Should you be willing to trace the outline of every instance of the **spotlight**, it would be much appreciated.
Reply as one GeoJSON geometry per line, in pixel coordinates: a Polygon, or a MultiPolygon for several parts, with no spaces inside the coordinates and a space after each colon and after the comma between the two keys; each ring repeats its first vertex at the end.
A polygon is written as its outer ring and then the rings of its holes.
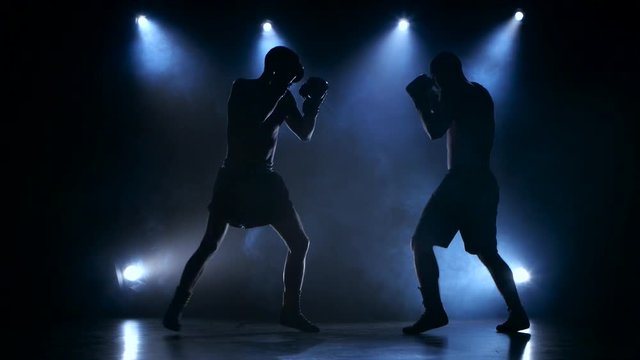
{"type": "Polygon", "coordinates": [[[519,267],[513,270],[514,281],[517,283],[524,283],[529,281],[530,280],[530,276],[529,272],[525,269],[521,267],[519,267]]]}
{"type": "Polygon", "coordinates": [[[145,286],[146,280],[146,271],[144,267],[140,261],[133,263],[126,266],[120,266],[116,265],[116,277],[120,288],[127,291],[132,290],[137,291],[145,286]]]}
{"type": "Polygon", "coordinates": [[[262,28],[264,32],[269,32],[273,30],[272,25],[270,21],[266,21],[262,24],[262,28]]]}
{"type": "Polygon", "coordinates": [[[409,21],[406,19],[403,18],[398,21],[398,25],[397,25],[399,30],[403,30],[403,31],[408,29],[409,25],[409,21]]]}
{"type": "Polygon", "coordinates": [[[517,10],[515,14],[514,15],[515,20],[518,21],[522,21],[524,14],[521,10],[517,10]]]}
{"type": "Polygon", "coordinates": [[[136,24],[137,24],[142,27],[147,25],[148,23],[148,19],[143,15],[138,15],[135,20],[136,24]]]}
{"type": "Polygon", "coordinates": [[[123,272],[123,276],[125,280],[129,281],[134,282],[142,278],[144,271],[141,265],[140,265],[134,264],[136,265],[130,265],[125,268],[123,272]]]}

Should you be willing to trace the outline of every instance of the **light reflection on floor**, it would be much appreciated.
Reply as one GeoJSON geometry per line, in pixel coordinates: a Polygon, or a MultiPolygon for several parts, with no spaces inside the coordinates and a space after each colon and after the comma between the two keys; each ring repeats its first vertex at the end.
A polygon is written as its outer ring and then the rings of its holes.
{"type": "Polygon", "coordinates": [[[183,331],[179,333],[168,331],[161,326],[159,319],[112,319],[108,320],[63,323],[49,335],[45,359],[77,359],[154,360],[177,359],[248,359],[252,360],[337,359],[403,360],[407,359],[519,359],[523,360],[632,358],[631,346],[627,344],[614,344],[596,336],[588,329],[567,329],[534,320],[529,330],[511,335],[496,333],[495,326],[499,320],[453,321],[447,326],[418,336],[405,336],[401,332],[402,323],[321,324],[321,332],[317,334],[305,334],[271,323],[232,323],[201,319],[187,319],[183,321],[183,331]]]}

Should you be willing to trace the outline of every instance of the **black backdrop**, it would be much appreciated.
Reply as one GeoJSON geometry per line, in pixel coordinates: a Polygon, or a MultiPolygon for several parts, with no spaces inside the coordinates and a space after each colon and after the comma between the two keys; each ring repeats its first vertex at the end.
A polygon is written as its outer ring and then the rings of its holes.
{"type": "MultiPolygon", "coordinates": [[[[297,43],[305,43],[305,54],[326,69],[339,65],[341,52],[357,46],[366,29],[401,10],[433,26],[428,30],[443,40],[463,38],[520,5],[527,10],[527,24],[521,40],[532,47],[522,49],[521,58],[523,91],[513,95],[513,104],[520,109],[520,125],[510,125],[498,146],[504,153],[498,162],[513,198],[522,203],[522,221],[543,225],[534,247],[541,249],[537,256],[552,259],[558,275],[545,286],[545,304],[536,315],[563,316],[588,322],[625,319],[636,314],[636,303],[630,295],[637,287],[634,253],[637,239],[633,214],[637,198],[636,111],[638,48],[638,32],[632,28],[631,14],[614,2],[598,5],[558,1],[548,4],[491,1],[478,4],[471,2],[414,2],[406,1],[336,4],[328,2],[302,5],[298,2],[234,2],[226,5],[183,2],[153,1],[118,4],[93,2],[60,8],[50,3],[13,9],[7,41],[10,51],[4,54],[13,67],[5,69],[11,82],[6,120],[10,127],[4,134],[9,160],[5,178],[18,183],[6,189],[17,209],[8,202],[6,211],[13,234],[4,241],[17,244],[16,251],[6,253],[8,285],[16,285],[13,298],[22,304],[26,293],[36,304],[30,311],[55,316],[118,315],[116,300],[106,291],[112,256],[118,256],[117,235],[150,226],[144,214],[178,183],[157,181],[184,159],[170,157],[188,144],[164,134],[164,143],[145,140],[154,131],[143,118],[149,116],[135,91],[136,83],[126,76],[130,60],[125,56],[133,29],[132,18],[141,8],[182,28],[202,47],[213,37],[225,51],[215,56],[222,63],[233,63],[243,52],[251,31],[247,25],[231,36],[218,36],[235,23],[257,24],[265,14],[284,24],[297,43]],[[352,31],[355,18],[361,23],[352,31]],[[616,311],[612,320],[609,311],[616,311]]],[[[208,137],[216,138],[190,171],[205,173],[198,184],[207,184],[224,151],[222,138],[206,124],[211,116],[224,116],[220,108],[202,106],[193,117],[200,120],[196,141],[208,137]]],[[[192,216],[202,220],[201,203],[173,222],[192,216]]],[[[373,318],[392,318],[395,314],[372,306],[373,318]]],[[[334,145],[348,151],[348,136],[336,138],[334,145]]],[[[198,199],[202,191],[196,186],[195,195],[186,190],[186,199],[198,199]]],[[[223,82],[212,96],[224,96],[227,84],[223,82]]],[[[292,174],[290,184],[293,190],[303,188],[292,174]]],[[[168,209],[157,222],[169,221],[168,209]]],[[[294,155],[281,159],[296,163],[294,155]]],[[[347,306],[355,308],[363,304],[351,303],[347,306]]],[[[316,161],[321,154],[310,152],[316,161]]],[[[314,179],[329,175],[313,174],[314,179]]]]}

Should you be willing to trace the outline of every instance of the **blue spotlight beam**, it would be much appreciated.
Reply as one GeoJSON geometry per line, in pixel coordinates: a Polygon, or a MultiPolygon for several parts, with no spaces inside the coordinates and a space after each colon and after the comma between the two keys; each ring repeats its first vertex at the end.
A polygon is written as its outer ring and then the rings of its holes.
{"type": "Polygon", "coordinates": [[[180,94],[187,97],[192,89],[197,85],[201,78],[200,74],[207,65],[202,61],[199,52],[192,47],[188,39],[181,36],[179,32],[143,16],[138,16],[135,21],[138,27],[138,35],[133,44],[132,53],[134,61],[134,67],[136,74],[148,88],[162,89],[166,94],[180,94]]]}
{"type": "Polygon", "coordinates": [[[287,42],[280,36],[270,21],[267,21],[262,24],[262,30],[257,42],[255,50],[252,68],[256,75],[261,74],[264,64],[264,57],[270,49],[276,46],[283,45],[288,46],[287,42]],[[265,29],[265,24],[269,24],[268,29],[265,29]]]}
{"type": "Polygon", "coordinates": [[[513,69],[515,61],[517,45],[517,38],[520,22],[512,18],[491,33],[482,43],[478,50],[474,52],[469,63],[469,74],[470,80],[479,82],[485,86],[492,94],[496,102],[501,101],[508,91],[510,83],[512,82],[514,73],[513,69]]]}
{"type": "Polygon", "coordinates": [[[172,65],[175,61],[173,47],[170,40],[158,25],[145,17],[139,16],[136,21],[139,31],[139,37],[135,45],[135,54],[137,62],[137,68],[143,75],[150,76],[162,75],[169,71],[172,65]]]}

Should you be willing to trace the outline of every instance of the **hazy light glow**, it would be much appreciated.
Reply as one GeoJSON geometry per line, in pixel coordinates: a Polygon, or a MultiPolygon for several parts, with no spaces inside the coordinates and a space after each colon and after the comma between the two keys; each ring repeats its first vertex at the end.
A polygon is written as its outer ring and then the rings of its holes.
{"type": "Polygon", "coordinates": [[[140,28],[144,28],[148,26],[149,26],[149,22],[147,18],[143,15],[139,15],[141,16],[136,17],[136,23],[140,28]]]}
{"type": "Polygon", "coordinates": [[[149,21],[145,19],[144,21],[138,20],[139,30],[139,40],[136,46],[136,50],[135,54],[139,62],[139,69],[144,73],[152,77],[170,72],[177,62],[175,46],[164,31],[159,26],[153,22],[149,21]]]}
{"type": "Polygon", "coordinates": [[[516,12],[514,16],[515,20],[518,21],[522,21],[524,16],[524,13],[521,11],[516,11],[516,12]]]}
{"type": "MultiPolygon", "coordinates": [[[[342,88],[350,95],[344,98],[341,105],[337,108],[338,113],[332,116],[337,119],[349,119],[353,117],[352,110],[358,108],[367,109],[368,113],[361,121],[344,123],[348,126],[357,126],[357,132],[369,141],[381,141],[395,143],[407,141],[403,130],[409,129],[413,132],[415,123],[410,120],[394,122],[393,131],[389,131],[389,118],[402,119],[415,115],[415,111],[408,99],[404,88],[419,72],[424,63],[424,56],[420,56],[419,50],[421,46],[411,31],[401,31],[397,23],[391,23],[388,30],[382,33],[381,37],[372,40],[370,44],[348,62],[336,78],[336,88],[342,88]]],[[[386,169],[386,161],[392,156],[388,153],[380,154],[373,151],[369,153],[376,158],[376,165],[386,169]]],[[[420,141],[425,140],[419,136],[420,141]]],[[[420,207],[425,205],[420,202],[420,207]]]]}
{"type": "Polygon", "coordinates": [[[256,73],[256,76],[262,72],[264,64],[264,58],[267,52],[272,48],[276,46],[283,45],[287,45],[283,39],[282,39],[269,21],[262,24],[263,29],[257,41],[256,48],[254,53],[254,57],[253,68],[256,73]],[[269,24],[269,30],[264,29],[266,24],[269,24]]]}
{"type": "Polygon", "coordinates": [[[271,32],[273,29],[271,22],[267,21],[265,21],[262,25],[263,32],[271,32]]]}
{"type": "Polygon", "coordinates": [[[470,80],[475,81],[485,86],[490,92],[494,98],[494,102],[499,102],[509,94],[509,86],[515,82],[513,78],[517,52],[517,41],[521,22],[517,21],[512,17],[508,21],[502,24],[491,33],[481,43],[480,47],[472,53],[472,57],[468,63],[470,80]]]}
{"type": "Polygon", "coordinates": [[[531,277],[528,271],[522,267],[518,267],[513,270],[514,281],[517,283],[524,283],[529,281],[531,277]]]}
{"type": "Polygon", "coordinates": [[[410,24],[408,20],[403,18],[398,21],[398,29],[404,31],[408,29],[410,24]]]}
{"type": "Polygon", "coordinates": [[[195,85],[202,79],[200,71],[204,68],[199,58],[198,51],[191,46],[188,40],[177,31],[152,20],[147,20],[144,26],[138,25],[137,37],[132,45],[132,54],[136,74],[149,89],[165,89],[172,93],[181,95],[190,93],[195,85]]]}
{"type": "Polygon", "coordinates": [[[143,267],[139,264],[134,264],[126,267],[123,273],[124,278],[129,281],[136,281],[140,279],[144,275],[144,271],[143,267]]]}

